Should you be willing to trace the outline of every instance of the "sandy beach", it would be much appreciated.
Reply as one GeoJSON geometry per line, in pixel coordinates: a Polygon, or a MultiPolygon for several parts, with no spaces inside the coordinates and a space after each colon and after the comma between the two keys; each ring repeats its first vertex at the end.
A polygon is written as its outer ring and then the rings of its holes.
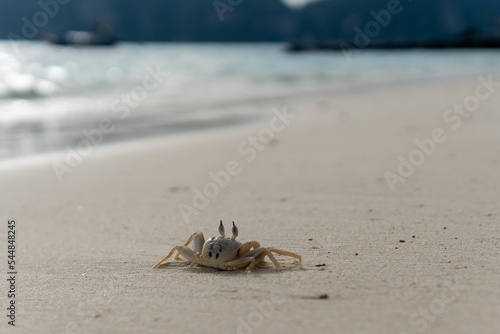
{"type": "Polygon", "coordinates": [[[7,260],[7,220],[16,219],[17,280],[15,329],[7,324],[7,270],[2,270],[2,333],[299,333],[500,333],[500,139],[499,124],[500,86],[483,84],[489,75],[461,80],[394,85],[279,101],[268,107],[270,117],[258,123],[196,133],[146,139],[98,147],[59,181],[52,162],[64,160],[64,152],[29,163],[12,164],[1,169],[3,269],[7,260]],[[266,258],[266,266],[244,275],[241,271],[227,272],[209,268],[190,268],[181,260],[154,271],[152,267],[176,245],[184,243],[193,232],[202,231],[206,237],[216,236],[221,218],[229,227],[233,219],[239,227],[239,241],[258,240],[261,244],[295,252],[302,256],[302,268],[297,268],[290,257],[277,257],[284,268],[278,273],[266,258]],[[461,112],[453,111],[454,104],[465,105],[461,112]]]}

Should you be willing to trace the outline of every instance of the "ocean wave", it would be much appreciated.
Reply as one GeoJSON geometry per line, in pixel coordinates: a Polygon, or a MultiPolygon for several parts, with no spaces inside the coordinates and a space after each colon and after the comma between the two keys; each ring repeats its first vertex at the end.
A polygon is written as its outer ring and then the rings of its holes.
{"type": "Polygon", "coordinates": [[[52,96],[58,87],[53,85],[49,82],[42,82],[37,85],[33,85],[33,86],[21,89],[12,89],[9,87],[0,87],[0,99],[34,99],[47,97],[52,96]]]}

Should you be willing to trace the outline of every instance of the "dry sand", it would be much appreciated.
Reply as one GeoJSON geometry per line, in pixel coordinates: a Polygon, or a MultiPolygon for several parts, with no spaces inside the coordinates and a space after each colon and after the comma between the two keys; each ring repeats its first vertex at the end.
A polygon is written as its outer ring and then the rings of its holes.
{"type": "MultiPolygon", "coordinates": [[[[475,78],[456,82],[411,84],[287,101],[297,116],[249,163],[250,153],[240,154],[237,147],[268,125],[267,121],[256,125],[101,147],[85,159],[81,165],[59,183],[50,165],[51,158],[1,170],[3,234],[8,217],[18,219],[17,319],[15,332],[2,314],[1,330],[15,333],[447,333],[500,333],[500,114],[500,90],[484,101],[457,131],[442,119],[448,108],[472,95],[479,81],[475,78]],[[285,267],[280,273],[268,265],[246,275],[207,268],[188,268],[181,262],[156,270],[151,269],[174,245],[183,243],[192,232],[203,231],[206,237],[217,235],[218,220],[238,222],[241,241],[251,240],[302,254],[303,268],[297,269],[290,258],[278,257],[285,267]],[[442,128],[449,137],[392,193],[384,177],[385,171],[397,172],[399,154],[407,158],[417,147],[413,140],[429,138],[434,128],[442,128]],[[208,172],[224,170],[231,159],[237,161],[241,170],[210,203],[187,223],[180,213],[179,204],[193,205],[193,188],[201,189],[212,180],[208,172]]],[[[1,308],[7,313],[6,281],[2,278],[1,308]]],[[[6,261],[5,233],[0,243],[6,261]]]]}

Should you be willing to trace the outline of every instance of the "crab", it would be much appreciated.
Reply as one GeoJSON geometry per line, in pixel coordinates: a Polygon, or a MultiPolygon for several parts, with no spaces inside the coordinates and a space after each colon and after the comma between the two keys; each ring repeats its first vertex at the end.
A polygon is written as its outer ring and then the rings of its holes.
{"type": "Polygon", "coordinates": [[[273,253],[294,258],[294,262],[301,266],[301,256],[295,253],[270,247],[261,247],[258,241],[250,241],[242,243],[236,240],[238,233],[238,229],[233,220],[232,237],[225,237],[225,230],[221,219],[219,227],[220,237],[212,237],[205,242],[204,234],[200,232],[195,232],[190,236],[184,245],[177,245],[170,251],[168,255],[155,265],[153,269],[159,268],[168,264],[167,260],[177,251],[177,253],[174,259],[178,259],[181,254],[190,264],[200,266],[216,268],[222,270],[241,270],[245,269],[245,274],[252,270],[256,264],[262,263],[267,255],[279,272],[281,268],[273,253]],[[187,246],[193,241],[193,250],[187,246]]]}

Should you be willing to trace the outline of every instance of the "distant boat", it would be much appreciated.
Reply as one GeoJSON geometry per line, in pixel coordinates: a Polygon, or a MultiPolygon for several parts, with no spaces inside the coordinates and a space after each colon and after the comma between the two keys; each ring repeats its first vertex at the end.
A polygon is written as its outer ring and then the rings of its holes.
{"type": "Polygon", "coordinates": [[[72,30],[64,32],[61,36],[54,34],[47,34],[43,36],[43,39],[51,43],[59,45],[67,45],[90,46],[109,46],[117,43],[117,37],[113,34],[111,26],[105,23],[101,23],[93,26],[91,31],[74,31],[72,30]]]}
{"type": "Polygon", "coordinates": [[[439,49],[468,48],[500,48],[500,37],[481,35],[474,29],[470,28],[459,35],[459,37],[452,37],[443,39],[412,41],[396,40],[370,40],[364,45],[359,46],[351,41],[328,41],[306,42],[292,42],[285,47],[286,51],[294,52],[307,51],[318,51],[325,50],[340,51],[348,49],[412,49],[416,48],[439,49]]]}

